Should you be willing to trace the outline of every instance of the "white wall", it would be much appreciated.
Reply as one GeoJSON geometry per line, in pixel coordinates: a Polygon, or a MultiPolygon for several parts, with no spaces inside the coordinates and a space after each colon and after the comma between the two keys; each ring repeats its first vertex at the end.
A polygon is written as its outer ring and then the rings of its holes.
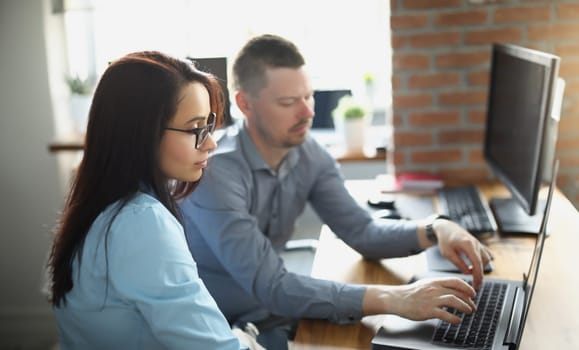
{"type": "Polygon", "coordinates": [[[49,235],[62,204],[62,193],[55,156],[47,151],[47,145],[54,136],[53,110],[49,91],[48,70],[44,27],[48,1],[40,0],[0,0],[0,222],[0,349],[48,349],[56,340],[56,330],[50,307],[40,292],[42,280],[42,269],[49,245],[49,235]]]}
{"type": "MultiPolygon", "coordinates": [[[[0,349],[49,349],[57,340],[56,328],[49,305],[40,291],[42,280],[42,272],[50,241],[49,236],[63,202],[63,181],[59,178],[56,156],[48,152],[47,145],[62,127],[55,124],[53,110],[62,110],[62,106],[53,106],[49,90],[49,76],[62,61],[47,54],[47,35],[45,28],[50,20],[50,0],[0,0],[0,162],[0,309],[0,349]]],[[[378,168],[373,172],[381,172],[381,165],[377,164],[378,168]]],[[[353,172],[359,176],[359,168],[353,172]]]]}

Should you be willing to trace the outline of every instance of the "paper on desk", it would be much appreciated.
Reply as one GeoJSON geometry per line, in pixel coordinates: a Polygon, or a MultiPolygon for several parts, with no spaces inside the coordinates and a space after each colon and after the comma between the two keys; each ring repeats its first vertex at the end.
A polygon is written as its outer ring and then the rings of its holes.
{"type": "Polygon", "coordinates": [[[410,193],[421,192],[432,192],[444,186],[444,182],[441,176],[435,174],[425,173],[403,173],[399,174],[380,174],[376,176],[376,182],[378,190],[384,193],[395,193],[406,192],[410,193]]]}

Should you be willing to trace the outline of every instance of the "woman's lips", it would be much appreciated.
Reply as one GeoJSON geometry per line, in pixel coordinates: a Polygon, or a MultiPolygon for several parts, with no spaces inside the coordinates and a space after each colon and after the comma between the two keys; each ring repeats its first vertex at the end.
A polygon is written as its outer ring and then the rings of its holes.
{"type": "Polygon", "coordinates": [[[200,161],[195,163],[195,165],[201,168],[203,168],[207,167],[208,161],[208,159],[204,159],[206,160],[200,161]]]}

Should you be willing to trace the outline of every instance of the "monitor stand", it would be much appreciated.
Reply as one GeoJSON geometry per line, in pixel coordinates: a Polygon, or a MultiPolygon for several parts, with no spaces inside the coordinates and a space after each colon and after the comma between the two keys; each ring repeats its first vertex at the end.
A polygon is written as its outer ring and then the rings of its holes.
{"type": "Polygon", "coordinates": [[[513,198],[492,198],[490,201],[490,206],[493,212],[500,233],[505,234],[539,234],[542,219],[542,215],[546,201],[542,199],[538,201],[535,215],[529,216],[513,198]]]}

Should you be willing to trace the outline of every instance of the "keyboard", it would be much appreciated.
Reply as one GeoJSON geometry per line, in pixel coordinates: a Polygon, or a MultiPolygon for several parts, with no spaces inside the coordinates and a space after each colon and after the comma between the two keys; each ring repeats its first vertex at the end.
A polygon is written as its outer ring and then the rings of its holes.
{"type": "Polygon", "coordinates": [[[445,187],[437,190],[437,194],[439,213],[449,217],[474,235],[479,235],[484,233],[495,232],[497,228],[493,215],[488,205],[481,195],[476,186],[472,185],[455,187],[445,187]]]}
{"type": "Polygon", "coordinates": [[[477,306],[477,311],[469,315],[465,315],[454,309],[447,308],[448,311],[462,318],[462,322],[456,325],[440,320],[439,321],[433,335],[432,342],[437,343],[452,344],[460,347],[464,347],[480,349],[491,349],[500,314],[506,293],[507,285],[505,284],[489,282],[484,282],[474,301],[477,306]]]}

